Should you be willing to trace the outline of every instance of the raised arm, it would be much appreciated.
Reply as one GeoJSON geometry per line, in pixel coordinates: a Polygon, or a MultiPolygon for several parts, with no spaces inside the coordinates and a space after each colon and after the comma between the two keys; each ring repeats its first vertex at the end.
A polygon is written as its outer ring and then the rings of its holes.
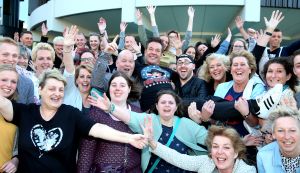
{"type": "Polygon", "coordinates": [[[143,24],[142,15],[142,14],[139,9],[136,9],[136,16],[138,27],[138,33],[140,40],[140,41],[145,48],[146,46],[146,44],[148,40],[145,28],[143,24]]]}
{"type": "Polygon", "coordinates": [[[152,33],[153,31],[153,37],[159,37],[159,33],[158,28],[156,23],[155,14],[156,6],[155,6],[149,5],[151,6],[147,6],[147,9],[149,13],[150,17],[150,18],[151,25],[153,29],[152,33]]]}
{"type": "Polygon", "coordinates": [[[4,97],[0,95],[0,113],[4,118],[4,119],[8,121],[12,121],[13,119],[13,109],[11,101],[4,97]]]}
{"type": "Polygon", "coordinates": [[[119,40],[118,49],[123,50],[125,45],[125,31],[127,27],[128,24],[125,22],[121,22],[120,25],[120,32],[119,36],[120,38],[119,40]]]}
{"type": "Polygon", "coordinates": [[[78,31],[77,27],[76,25],[72,25],[69,29],[67,26],[64,36],[64,40],[63,57],[63,62],[65,66],[65,70],[69,73],[74,73],[75,69],[75,67],[72,56],[72,52],[75,42],[75,36],[77,35],[78,31]]]}
{"type": "Polygon", "coordinates": [[[249,37],[248,33],[245,31],[244,26],[244,20],[240,17],[242,16],[237,16],[235,20],[236,26],[239,30],[239,31],[245,40],[247,40],[249,37]]]}
{"type": "Polygon", "coordinates": [[[185,35],[184,40],[182,47],[182,50],[184,50],[188,47],[192,37],[193,24],[194,14],[195,11],[193,7],[191,6],[190,6],[187,11],[189,19],[188,18],[188,23],[187,30],[185,35]]]}
{"type": "Polygon", "coordinates": [[[105,48],[108,43],[107,38],[108,40],[107,36],[106,27],[106,20],[104,18],[100,17],[99,20],[99,22],[97,23],[100,35],[101,44],[105,45],[104,46],[105,48]]]}
{"type": "Polygon", "coordinates": [[[41,29],[42,33],[40,42],[44,42],[47,43],[48,41],[48,36],[47,38],[48,30],[48,29],[45,23],[43,23],[41,27],[41,29]]]}
{"type": "Polygon", "coordinates": [[[108,66],[108,65],[112,58],[111,55],[112,54],[116,51],[117,51],[117,46],[116,41],[118,37],[118,34],[111,43],[107,44],[105,48],[101,54],[100,53],[100,58],[98,58],[93,69],[92,73],[91,86],[102,90],[105,91],[107,90],[107,85],[108,81],[106,80],[105,76],[108,66]]]}
{"type": "Polygon", "coordinates": [[[229,27],[227,29],[228,33],[226,38],[225,39],[221,44],[219,48],[216,52],[218,54],[224,54],[224,56],[227,52],[229,48],[230,42],[232,37],[232,33],[229,27]]]}
{"type": "Polygon", "coordinates": [[[284,18],[284,17],[280,11],[278,9],[277,11],[273,11],[269,21],[265,16],[264,19],[266,27],[266,28],[263,34],[261,34],[261,36],[257,41],[257,45],[261,46],[266,47],[269,41],[270,37],[271,37],[274,30],[277,26],[284,18]]]}

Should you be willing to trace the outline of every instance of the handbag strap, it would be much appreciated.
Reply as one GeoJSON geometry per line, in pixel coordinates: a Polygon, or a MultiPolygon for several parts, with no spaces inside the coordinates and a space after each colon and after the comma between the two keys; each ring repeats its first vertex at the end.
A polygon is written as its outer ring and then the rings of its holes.
{"type": "MultiPolygon", "coordinates": [[[[175,125],[173,129],[172,133],[169,138],[166,145],[165,146],[169,147],[172,142],[176,132],[180,123],[180,120],[182,119],[178,118],[177,119],[175,125]]],[[[161,159],[162,158],[158,157],[157,158],[152,166],[149,170],[148,173],[152,173],[157,166],[161,159]]]]}

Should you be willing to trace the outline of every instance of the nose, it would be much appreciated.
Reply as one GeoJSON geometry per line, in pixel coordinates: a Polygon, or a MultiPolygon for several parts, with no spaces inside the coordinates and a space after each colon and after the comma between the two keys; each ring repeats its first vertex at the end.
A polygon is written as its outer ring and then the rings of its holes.
{"type": "Polygon", "coordinates": [[[8,62],[12,62],[14,58],[13,59],[13,55],[10,55],[6,58],[8,62]]]}
{"type": "Polygon", "coordinates": [[[271,75],[273,77],[277,76],[275,75],[277,74],[273,72],[271,75]]]}
{"type": "Polygon", "coordinates": [[[224,153],[223,152],[223,149],[221,147],[217,149],[217,153],[220,154],[224,153]]]}
{"type": "Polygon", "coordinates": [[[288,131],[287,131],[285,132],[284,133],[284,137],[287,141],[289,139],[290,135],[288,131]]]}
{"type": "Polygon", "coordinates": [[[6,84],[7,87],[11,87],[12,86],[12,82],[11,81],[7,81],[6,84]]]}

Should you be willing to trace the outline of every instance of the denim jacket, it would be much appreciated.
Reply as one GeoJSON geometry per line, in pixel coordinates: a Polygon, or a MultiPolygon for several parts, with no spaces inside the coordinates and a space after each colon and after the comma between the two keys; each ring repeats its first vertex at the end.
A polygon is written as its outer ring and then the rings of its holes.
{"type": "MultiPolygon", "coordinates": [[[[257,155],[257,168],[259,173],[286,173],[285,169],[282,163],[281,154],[280,156],[279,146],[277,141],[276,141],[267,145],[260,149],[257,155]]],[[[300,169],[299,166],[296,170],[296,173],[300,173],[300,169]]]]}

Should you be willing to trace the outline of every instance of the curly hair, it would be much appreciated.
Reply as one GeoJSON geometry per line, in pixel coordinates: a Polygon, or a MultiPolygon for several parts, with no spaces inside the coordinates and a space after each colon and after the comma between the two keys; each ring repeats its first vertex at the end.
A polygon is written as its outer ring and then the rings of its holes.
{"type": "MultiPolygon", "coordinates": [[[[234,149],[234,152],[238,154],[238,158],[241,159],[246,159],[246,148],[240,136],[236,130],[232,128],[226,127],[216,126],[214,125],[209,128],[207,137],[205,142],[209,152],[210,154],[211,152],[213,140],[215,136],[220,136],[228,138],[231,142],[234,149]]],[[[208,155],[211,157],[211,154],[208,155]]]]}
{"type": "Polygon", "coordinates": [[[210,73],[209,70],[210,63],[214,60],[219,60],[222,64],[226,70],[227,72],[229,69],[229,60],[228,56],[227,56],[220,54],[213,53],[209,55],[208,55],[206,59],[203,64],[198,73],[198,77],[201,79],[206,80],[204,81],[209,82],[212,78],[210,73]]]}

